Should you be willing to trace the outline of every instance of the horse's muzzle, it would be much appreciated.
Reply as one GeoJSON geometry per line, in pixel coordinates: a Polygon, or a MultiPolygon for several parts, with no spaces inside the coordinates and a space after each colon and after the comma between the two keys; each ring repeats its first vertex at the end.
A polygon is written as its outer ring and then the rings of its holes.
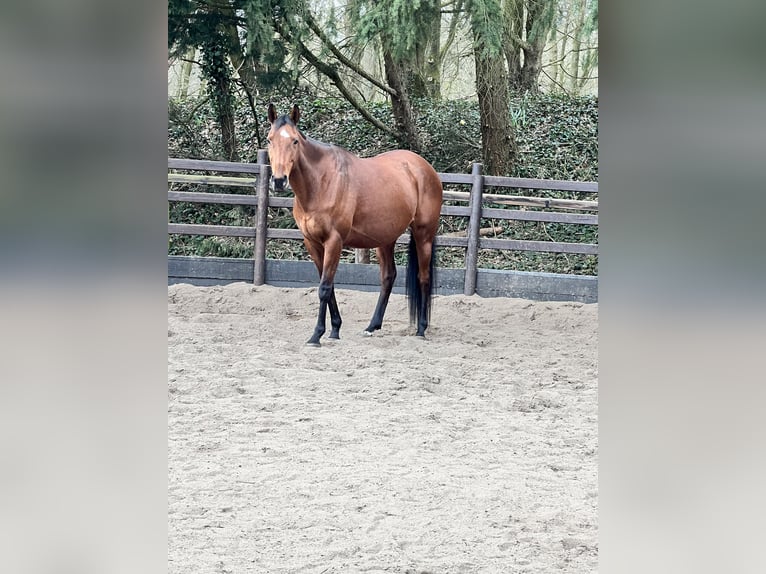
{"type": "Polygon", "coordinates": [[[287,178],[288,177],[284,176],[280,178],[272,177],[272,179],[273,187],[275,191],[284,191],[286,182],[287,182],[287,178]]]}

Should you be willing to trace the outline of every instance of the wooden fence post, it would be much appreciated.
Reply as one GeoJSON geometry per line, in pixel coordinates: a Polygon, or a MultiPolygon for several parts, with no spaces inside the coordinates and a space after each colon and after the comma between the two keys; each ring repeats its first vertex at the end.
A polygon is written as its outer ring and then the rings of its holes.
{"type": "Polygon", "coordinates": [[[271,172],[266,150],[258,150],[257,158],[257,162],[260,166],[260,170],[257,185],[257,209],[255,217],[254,274],[254,285],[263,285],[265,281],[266,257],[267,224],[269,197],[269,191],[271,172]]]}
{"type": "Polygon", "coordinates": [[[370,249],[356,248],[355,251],[355,263],[360,264],[370,264],[370,249]]]}
{"type": "Polygon", "coordinates": [[[472,176],[473,180],[470,195],[470,215],[468,231],[468,238],[466,254],[465,267],[464,295],[474,295],[476,291],[479,239],[481,223],[483,183],[484,179],[482,174],[483,166],[481,163],[473,163],[472,168],[472,176]]]}

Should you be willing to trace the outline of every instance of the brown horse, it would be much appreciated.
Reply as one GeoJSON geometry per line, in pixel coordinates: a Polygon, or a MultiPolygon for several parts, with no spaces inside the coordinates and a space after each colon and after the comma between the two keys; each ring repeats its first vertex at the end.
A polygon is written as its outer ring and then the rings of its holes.
{"type": "Polygon", "coordinates": [[[307,344],[317,346],[325,331],[326,312],[329,306],[332,327],[330,338],[339,338],[341,319],[334,291],[334,280],[343,246],[359,248],[376,248],[380,267],[381,287],[377,305],[366,333],[371,334],[380,328],[396,275],[394,251],[396,241],[409,226],[411,233],[406,285],[411,322],[417,322],[417,336],[424,337],[429,320],[434,276],[434,238],[437,232],[442,201],[442,185],[437,173],[427,161],[411,151],[396,150],[363,160],[343,148],[306,138],[297,128],[301,112],[296,104],[289,115],[278,116],[274,104],[268,106],[268,117],[271,127],[268,137],[268,148],[275,189],[282,190],[287,180],[295,195],[293,215],[304,237],[304,243],[320,274],[319,294],[320,306],[316,327],[307,344]]]}

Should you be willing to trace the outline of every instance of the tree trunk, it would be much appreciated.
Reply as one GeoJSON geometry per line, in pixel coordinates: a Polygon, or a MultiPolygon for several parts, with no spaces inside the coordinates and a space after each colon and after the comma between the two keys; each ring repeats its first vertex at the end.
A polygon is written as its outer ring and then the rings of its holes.
{"type": "Polygon", "coordinates": [[[572,54],[570,62],[569,77],[571,88],[571,95],[577,96],[579,92],[579,84],[578,80],[580,65],[580,57],[581,43],[586,10],[585,7],[585,0],[580,0],[577,4],[577,16],[576,25],[572,35],[573,39],[572,50],[572,54]]]}
{"type": "Polygon", "coordinates": [[[406,72],[403,65],[395,60],[389,50],[384,45],[383,52],[386,77],[388,85],[395,90],[396,94],[391,94],[392,111],[394,116],[399,144],[406,148],[416,152],[421,152],[422,144],[416,130],[414,115],[409,97],[406,80],[406,72]]]}
{"type": "Polygon", "coordinates": [[[223,6],[214,8],[228,19],[225,24],[225,33],[228,39],[229,44],[229,55],[233,67],[247,93],[251,95],[256,94],[257,86],[256,73],[266,71],[263,69],[257,70],[255,62],[251,56],[245,55],[236,25],[236,15],[232,7],[223,6]]]}
{"type": "Polygon", "coordinates": [[[239,161],[234,121],[232,83],[228,61],[226,53],[221,49],[220,39],[212,38],[208,44],[202,47],[203,59],[203,74],[207,79],[210,96],[219,126],[221,134],[221,143],[225,161],[239,161]]]}
{"type": "Polygon", "coordinates": [[[503,29],[505,56],[507,62],[509,85],[512,90],[518,89],[521,84],[521,71],[522,67],[521,56],[521,38],[523,26],[523,0],[504,0],[503,5],[503,29]]]}
{"type": "Polygon", "coordinates": [[[567,53],[567,49],[569,38],[569,31],[571,19],[571,10],[567,10],[566,19],[564,25],[560,48],[557,49],[558,54],[557,63],[555,69],[555,80],[560,88],[565,91],[564,85],[565,81],[564,72],[565,64],[567,53]]]}
{"type": "Polygon", "coordinates": [[[232,99],[231,78],[223,76],[218,79],[222,94],[228,94],[229,97],[224,100],[225,102],[217,111],[219,124],[221,129],[222,145],[226,160],[237,163],[240,159],[238,154],[234,115],[232,104],[232,99]]]}
{"type": "Polygon", "coordinates": [[[544,47],[553,18],[552,12],[554,0],[527,0],[527,13],[525,26],[526,38],[524,45],[524,61],[521,72],[520,83],[520,88],[524,91],[535,93],[539,91],[538,81],[542,68],[544,47]]]}
{"type": "Polygon", "coordinates": [[[559,52],[559,46],[557,30],[555,24],[552,28],[550,36],[550,44],[552,45],[553,53],[548,62],[547,67],[552,67],[549,77],[555,88],[557,81],[557,63],[560,57],[559,52]]]}
{"type": "Polygon", "coordinates": [[[528,48],[524,50],[524,63],[521,71],[521,75],[519,84],[519,88],[523,91],[534,93],[539,92],[538,80],[542,69],[542,60],[543,46],[536,44],[530,44],[528,48]]]}
{"type": "Polygon", "coordinates": [[[516,154],[515,136],[509,118],[509,90],[503,53],[494,55],[475,49],[476,82],[480,113],[482,148],[485,170],[488,175],[511,175],[516,154]]]}
{"type": "Polygon", "coordinates": [[[402,77],[406,84],[408,94],[415,99],[427,98],[429,95],[429,87],[427,82],[425,69],[426,63],[426,58],[425,43],[420,43],[416,48],[414,52],[414,59],[410,61],[403,61],[399,60],[397,63],[402,71],[402,77]]]}
{"type": "Polygon", "coordinates": [[[177,95],[180,99],[186,99],[188,96],[190,79],[192,71],[193,62],[192,61],[196,53],[196,48],[190,48],[186,54],[186,61],[182,62],[180,82],[177,95]]]}
{"type": "Polygon", "coordinates": [[[438,4],[436,4],[436,12],[432,21],[431,36],[429,42],[429,50],[425,68],[429,97],[435,100],[441,100],[441,17],[438,4]]]}

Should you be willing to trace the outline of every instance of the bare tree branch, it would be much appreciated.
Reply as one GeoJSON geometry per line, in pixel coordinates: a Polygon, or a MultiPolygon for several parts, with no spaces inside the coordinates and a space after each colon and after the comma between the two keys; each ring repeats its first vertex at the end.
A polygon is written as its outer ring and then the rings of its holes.
{"type": "Polygon", "coordinates": [[[568,90],[561,84],[558,82],[548,74],[544,67],[541,71],[548,79],[560,89],[561,89],[564,94],[570,95],[568,90]]]}
{"type": "Polygon", "coordinates": [[[571,49],[566,52],[562,57],[557,60],[546,62],[545,66],[557,65],[566,60],[568,56],[576,52],[586,52],[594,50],[598,50],[598,47],[585,47],[578,50],[571,49]]]}
{"type": "Polygon", "coordinates": [[[352,106],[371,124],[383,132],[398,140],[400,135],[392,128],[384,124],[369,113],[361,104],[352,93],[343,81],[338,72],[334,67],[322,61],[300,40],[291,36],[292,35],[277,23],[276,30],[283,38],[293,42],[302,57],[310,64],[321,73],[328,77],[352,106]]]}
{"type": "Polygon", "coordinates": [[[346,57],[335,45],[320,28],[311,14],[307,14],[305,18],[309,27],[340,62],[365,79],[386,93],[396,96],[397,92],[393,89],[375,78],[366,72],[359,66],[346,57]]]}
{"type": "Polygon", "coordinates": [[[177,59],[184,62],[187,62],[198,65],[198,66],[202,67],[202,63],[196,60],[182,57],[177,59]]]}
{"type": "Polygon", "coordinates": [[[457,0],[458,3],[457,8],[451,19],[447,38],[440,51],[439,58],[442,63],[448,50],[454,41],[456,34],[457,24],[461,16],[459,14],[462,8],[462,0],[457,0]]]}
{"type": "Polygon", "coordinates": [[[335,68],[322,61],[305,46],[302,42],[298,41],[297,46],[302,57],[323,74],[328,77],[341,93],[362,116],[369,122],[377,128],[398,140],[399,135],[395,130],[384,124],[369,113],[356,98],[345,84],[335,68]]]}

